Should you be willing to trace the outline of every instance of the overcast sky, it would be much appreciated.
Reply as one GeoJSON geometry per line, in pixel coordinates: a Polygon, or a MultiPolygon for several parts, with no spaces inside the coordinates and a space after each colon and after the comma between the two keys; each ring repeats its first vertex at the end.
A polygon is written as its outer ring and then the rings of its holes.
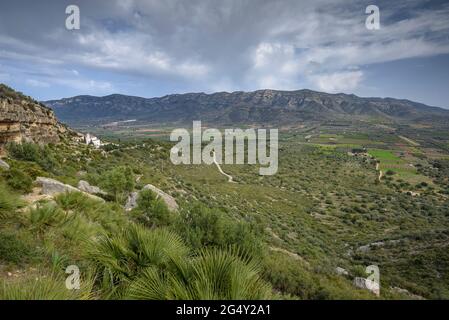
{"type": "Polygon", "coordinates": [[[353,93],[358,95],[405,98],[433,105],[449,108],[449,1],[397,0],[392,1],[260,0],[108,0],[101,1],[49,0],[30,1],[20,0],[0,0],[0,81],[40,100],[44,100],[84,94],[99,95],[118,93],[150,97],[174,93],[252,90],[265,88],[291,90],[307,88],[321,91],[353,93]],[[78,5],[81,11],[81,29],[69,31],[65,27],[65,8],[72,3],[78,5]],[[380,7],[381,30],[366,30],[366,7],[371,4],[380,7]]]}

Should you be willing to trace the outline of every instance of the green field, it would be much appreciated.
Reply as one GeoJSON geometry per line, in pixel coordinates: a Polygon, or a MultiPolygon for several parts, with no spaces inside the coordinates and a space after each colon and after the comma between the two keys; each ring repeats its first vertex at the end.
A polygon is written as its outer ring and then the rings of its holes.
{"type": "Polygon", "coordinates": [[[415,166],[411,163],[396,155],[394,151],[389,150],[375,149],[371,149],[367,152],[380,162],[380,168],[386,175],[391,174],[396,179],[401,179],[410,183],[411,184],[417,184],[422,182],[431,183],[431,180],[424,176],[418,173],[418,171],[415,166]]]}
{"type": "Polygon", "coordinates": [[[371,155],[382,162],[384,162],[400,164],[402,163],[402,160],[400,158],[393,154],[393,152],[388,150],[375,149],[371,149],[367,152],[371,155]]]}

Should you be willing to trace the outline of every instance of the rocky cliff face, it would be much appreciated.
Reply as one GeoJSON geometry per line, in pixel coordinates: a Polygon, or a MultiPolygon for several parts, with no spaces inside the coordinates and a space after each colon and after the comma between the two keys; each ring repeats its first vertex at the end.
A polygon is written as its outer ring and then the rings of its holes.
{"type": "Polygon", "coordinates": [[[58,122],[52,110],[37,102],[32,99],[21,94],[0,83],[0,153],[3,149],[7,142],[20,142],[25,141],[39,143],[56,143],[60,141],[61,135],[66,133],[68,129],[58,122]]]}

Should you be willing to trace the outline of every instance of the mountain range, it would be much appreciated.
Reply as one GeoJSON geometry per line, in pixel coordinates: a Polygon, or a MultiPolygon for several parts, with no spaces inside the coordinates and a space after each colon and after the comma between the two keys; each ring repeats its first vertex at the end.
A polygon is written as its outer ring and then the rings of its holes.
{"type": "Polygon", "coordinates": [[[424,104],[402,99],[386,98],[365,98],[350,94],[332,94],[306,90],[287,91],[267,90],[259,90],[251,92],[219,92],[210,94],[200,93],[175,94],[154,98],[146,98],[116,94],[100,97],[83,95],[59,100],[43,101],[44,104],[52,109],[60,120],[71,125],[101,123],[131,119],[148,123],[161,124],[188,123],[194,120],[201,120],[206,123],[224,125],[244,124],[287,125],[305,121],[317,121],[367,119],[391,122],[426,122],[449,121],[449,110],[428,106],[424,104]]]}

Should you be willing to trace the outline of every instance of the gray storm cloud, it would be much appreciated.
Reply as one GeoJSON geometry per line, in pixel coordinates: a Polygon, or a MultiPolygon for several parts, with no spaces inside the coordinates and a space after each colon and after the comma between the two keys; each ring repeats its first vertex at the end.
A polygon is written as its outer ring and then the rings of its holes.
{"type": "Polygon", "coordinates": [[[377,2],[381,9],[382,29],[373,33],[365,28],[365,8],[371,2],[357,1],[269,1],[265,0],[187,1],[144,1],[123,0],[113,1],[2,1],[0,13],[0,63],[10,67],[0,75],[3,79],[14,72],[13,68],[28,65],[33,67],[19,73],[34,72],[27,79],[29,85],[46,86],[55,81],[67,86],[105,90],[113,89],[113,85],[107,81],[79,78],[77,67],[187,84],[208,91],[233,90],[247,90],[259,88],[288,89],[307,87],[332,92],[353,90],[362,83],[364,76],[361,67],[372,64],[449,52],[449,41],[447,36],[449,29],[449,5],[440,5],[431,10],[421,8],[420,1],[377,2]],[[64,28],[65,7],[70,4],[79,5],[81,12],[81,30],[69,31],[64,28]]]}

